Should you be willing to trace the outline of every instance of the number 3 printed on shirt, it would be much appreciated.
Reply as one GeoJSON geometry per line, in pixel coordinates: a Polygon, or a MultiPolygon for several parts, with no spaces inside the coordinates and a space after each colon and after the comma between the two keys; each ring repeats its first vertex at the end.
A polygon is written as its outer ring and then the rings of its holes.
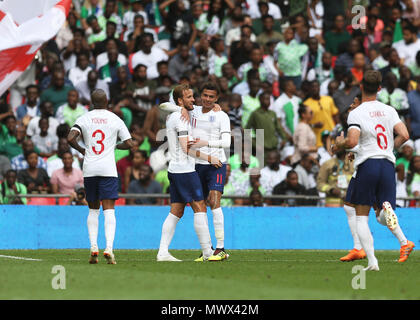
{"type": "Polygon", "coordinates": [[[98,129],[99,130],[94,131],[92,135],[92,138],[97,138],[98,135],[100,138],[100,139],[96,141],[96,145],[97,144],[101,147],[99,148],[101,149],[97,150],[96,146],[92,146],[92,149],[95,154],[98,155],[102,153],[104,151],[105,147],[103,143],[104,139],[105,139],[105,135],[103,131],[98,129]]]}
{"type": "Polygon", "coordinates": [[[384,134],[385,130],[385,129],[382,125],[378,124],[377,126],[376,124],[375,130],[377,134],[377,143],[380,149],[385,150],[387,149],[388,143],[386,135],[384,134]]]}

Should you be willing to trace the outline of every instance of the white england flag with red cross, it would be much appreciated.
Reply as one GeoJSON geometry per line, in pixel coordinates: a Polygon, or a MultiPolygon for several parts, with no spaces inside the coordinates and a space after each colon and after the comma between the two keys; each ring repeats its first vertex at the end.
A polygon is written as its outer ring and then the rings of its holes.
{"type": "Polygon", "coordinates": [[[42,44],[54,37],[63,25],[70,9],[71,0],[0,0],[0,95],[4,93],[16,80],[31,63],[42,44]]]}

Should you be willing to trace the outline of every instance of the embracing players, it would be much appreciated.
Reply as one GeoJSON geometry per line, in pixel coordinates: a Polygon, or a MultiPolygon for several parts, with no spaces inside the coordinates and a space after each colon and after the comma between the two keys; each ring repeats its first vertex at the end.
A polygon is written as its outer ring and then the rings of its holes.
{"type": "MultiPolygon", "coordinates": [[[[166,126],[170,158],[168,170],[168,176],[170,183],[170,190],[171,207],[170,212],[164,222],[162,228],[162,233],[159,251],[157,257],[157,261],[181,261],[172,256],[168,250],[169,246],[174,234],[176,226],[179,220],[183,215],[186,204],[189,203],[194,212],[194,227],[198,237],[202,250],[202,255],[208,257],[212,255],[211,240],[208,224],[205,203],[200,179],[195,169],[195,162],[201,160],[210,163],[209,165],[217,170],[221,168],[222,164],[218,159],[198,150],[190,150],[188,143],[189,139],[192,139],[192,129],[190,123],[181,119],[181,114],[178,110],[167,117],[166,126]]],[[[177,85],[173,92],[173,98],[181,109],[191,111],[193,108],[194,97],[193,92],[188,85],[177,85]]]]}
{"type": "Polygon", "coordinates": [[[378,262],[374,254],[373,238],[368,225],[368,217],[371,207],[381,208],[378,221],[383,221],[402,243],[406,243],[402,248],[405,260],[414,248],[414,243],[406,239],[398,223],[397,217],[394,211],[396,199],[395,158],[393,151],[394,147],[399,148],[409,137],[408,131],[395,109],[376,100],[376,96],[382,81],[381,74],[377,71],[367,71],[364,75],[361,86],[362,92],[362,104],[350,112],[348,119],[348,130],[346,139],[343,134],[336,139],[336,143],[332,148],[334,152],[344,149],[350,149],[360,145],[354,165],[357,172],[348,201],[356,206],[356,224],[357,234],[368,259],[368,265],[365,270],[379,271],[378,262]]]}
{"type": "Polygon", "coordinates": [[[103,254],[106,259],[108,264],[116,264],[115,258],[113,252],[113,244],[115,233],[116,224],[114,204],[116,199],[118,199],[118,178],[115,159],[115,148],[120,149],[128,149],[132,147],[133,143],[129,131],[122,120],[115,114],[107,110],[108,106],[108,102],[105,91],[98,89],[91,94],[91,99],[93,106],[93,110],[78,118],[68,134],[68,142],[75,149],[84,155],[83,168],[84,184],[86,191],[86,198],[89,208],[89,214],[87,220],[88,231],[91,245],[89,262],[93,264],[98,263],[98,254],[99,252],[97,243],[98,229],[98,220],[101,202],[105,219],[104,228],[105,226],[106,248],[103,254]],[[83,140],[86,148],[82,148],[77,141],[79,135],[83,140]],[[117,139],[121,140],[122,143],[117,144],[117,139]]]}
{"type": "MultiPolygon", "coordinates": [[[[194,261],[222,261],[229,257],[224,248],[224,217],[220,202],[224,187],[226,172],[226,156],[223,148],[230,148],[231,136],[230,121],[228,115],[222,111],[215,112],[213,109],[220,93],[217,85],[212,82],[206,82],[201,89],[201,96],[202,106],[195,106],[189,113],[183,112],[184,117],[188,118],[191,124],[193,136],[196,140],[189,143],[189,146],[193,148],[199,148],[200,151],[208,154],[213,158],[219,159],[223,164],[220,168],[213,167],[209,161],[201,159],[197,160],[195,167],[200,179],[204,196],[213,213],[213,223],[217,242],[216,249],[211,256],[202,255],[194,261]]],[[[182,111],[179,107],[168,103],[162,103],[159,108],[169,111],[182,111]]]]}

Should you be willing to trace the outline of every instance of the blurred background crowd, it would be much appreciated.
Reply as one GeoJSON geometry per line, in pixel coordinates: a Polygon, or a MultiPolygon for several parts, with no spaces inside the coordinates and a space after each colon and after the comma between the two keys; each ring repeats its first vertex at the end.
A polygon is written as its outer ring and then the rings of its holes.
{"type": "MultiPolygon", "coordinates": [[[[225,195],[240,195],[242,199],[222,199],[222,206],[243,205],[263,206],[274,205],[290,206],[311,205],[341,206],[350,179],[354,171],[353,162],[346,154],[331,155],[330,146],[337,135],[346,130],[348,109],[353,100],[361,94],[359,84],[366,70],[380,70],[384,81],[377,99],[394,107],[410,130],[411,139],[396,151],[397,197],[419,196],[420,190],[420,143],[420,0],[210,0],[75,0],[66,22],[57,35],[43,46],[30,66],[0,99],[0,203],[30,203],[30,199],[16,197],[16,193],[63,194],[72,196],[65,203],[84,204],[82,165],[83,157],[69,146],[66,138],[70,128],[78,117],[90,109],[90,92],[97,88],[104,89],[109,98],[109,109],[123,119],[136,143],[133,150],[115,150],[121,193],[138,194],[168,193],[167,158],[161,147],[164,141],[160,130],[165,128],[166,113],[158,108],[159,104],[170,100],[172,87],[186,82],[194,89],[196,105],[200,105],[200,85],[209,80],[216,82],[221,90],[218,103],[231,120],[233,144],[227,152],[229,165],[225,186],[225,195]],[[254,146],[252,152],[234,149],[234,139],[244,140],[245,132],[264,129],[264,146],[254,146]],[[271,195],[302,196],[320,196],[322,200],[305,198],[269,199],[271,195]],[[255,156],[257,152],[264,154],[263,160],[255,156]]],[[[144,198],[123,200],[120,204],[166,204],[168,199],[144,198]]],[[[399,206],[417,206],[416,201],[405,202],[401,200],[399,206]]]]}

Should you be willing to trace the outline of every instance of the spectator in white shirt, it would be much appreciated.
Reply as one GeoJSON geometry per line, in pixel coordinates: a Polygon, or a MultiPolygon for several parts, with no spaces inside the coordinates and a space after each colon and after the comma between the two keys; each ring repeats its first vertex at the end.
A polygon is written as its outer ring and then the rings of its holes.
{"type": "Polygon", "coordinates": [[[261,175],[260,180],[261,185],[265,190],[267,195],[271,195],[272,191],[275,186],[283,181],[286,177],[288,172],[293,169],[291,167],[280,164],[280,155],[278,151],[270,151],[267,156],[266,165],[260,172],[261,175]]]}
{"type": "Polygon", "coordinates": [[[70,69],[68,73],[68,77],[69,79],[73,84],[75,86],[80,82],[86,80],[88,74],[92,69],[89,65],[89,53],[85,52],[82,52],[77,55],[77,59],[76,66],[70,69]]]}
{"type": "Polygon", "coordinates": [[[142,16],[144,20],[144,24],[147,25],[149,24],[148,20],[148,16],[144,10],[143,5],[141,0],[132,0],[130,1],[131,5],[131,10],[130,10],[125,13],[124,12],[123,20],[122,22],[125,29],[126,29],[124,35],[124,41],[128,41],[128,37],[134,30],[134,19],[136,15],[140,15],[142,16]]]}
{"type": "MultiPolygon", "coordinates": [[[[106,51],[99,54],[96,58],[96,70],[99,70],[103,66],[109,63],[108,53],[114,50],[118,50],[118,46],[116,40],[112,38],[109,38],[106,43],[106,51]]],[[[127,59],[125,55],[121,53],[118,52],[118,57],[117,59],[120,65],[127,65],[127,59]]]]}
{"type": "Polygon", "coordinates": [[[31,137],[35,135],[40,133],[39,122],[41,118],[47,118],[49,122],[49,125],[48,134],[54,135],[56,134],[56,130],[59,124],[59,123],[55,117],[53,116],[54,112],[54,108],[52,103],[48,101],[45,101],[40,104],[40,111],[41,115],[40,116],[36,116],[29,121],[26,132],[27,136],[31,137]]]}
{"type": "Polygon", "coordinates": [[[96,89],[100,89],[104,90],[108,98],[109,98],[109,89],[108,84],[104,81],[99,79],[99,76],[97,71],[95,70],[91,70],[88,74],[87,79],[78,83],[75,87],[79,94],[81,104],[88,105],[90,104],[91,91],[92,92],[96,89]]]}
{"type": "Polygon", "coordinates": [[[163,60],[166,61],[169,59],[168,55],[161,49],[154,45],[153,35],[149,33],[144,33],[142,37],[142,50],[137,52],[132,55],[129,62],[130,70],[134,70],[135,67],[139,64],[144,64],[147,68],[147,76],[149,80],[158,78],[159,74],[157,70],[157,63],[163,60]]]}
{"type": "Polygon", "coordinates": [[[268,2],[268,14],[272,16],[273,16],[274,19],[281,19],[282,17],[281,11],[279,7],[279,6],[272,2],[255,0],[247,0],[247,8],[248,6],[247,12],[251,17],[253,19],[260,18],[261,16],[260,10],[259,7],[259,2],[268,2]]]}
{"type": "Polygon", "coordinates": [[[41,118],[39,121],[39,126],[40,130],[39,134],[35,134],[32,138],[32,140],[39,150],[39,155],[42,157],[49,157],[56,153],[58,141],[56,134],[52,134],[48,132],[49,126],[49,122],[48,118],[41,118]]]}
{"type": "Polygon", "coordinates": [[[397,49],[400,57],[403,61],[404,65],[411,67],[416,62],[415,57],[417,53],[420,49],[420,41],[417,36],[417,28],[410,24],[408,24],[403,27],[403,39],[393,44],[393,47],[397,49]]]}

